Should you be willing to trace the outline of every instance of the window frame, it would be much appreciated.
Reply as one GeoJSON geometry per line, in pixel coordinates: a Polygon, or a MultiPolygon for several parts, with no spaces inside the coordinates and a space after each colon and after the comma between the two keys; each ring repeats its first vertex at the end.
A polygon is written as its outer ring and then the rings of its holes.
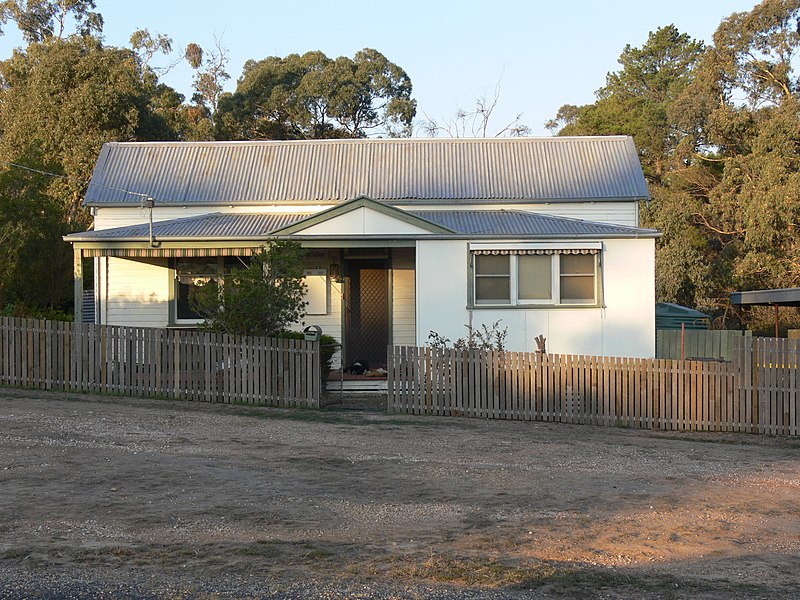
{"type": "Polygon", "coordinates": [[[582,244],[569,243],[559,244],[533,244],[529,243],[507,244],[470,244],[468,249],[469,253],[469,278],[468,307],[477,309],[492,308],[543,309],[578,308],[596,308],[603,307],[602,242],[590,242],[582,244]],[[509,300],[502,302],[477,299],[477,277],[476,260],[481,251],[487,250],[497,251],[509,260],[510,281],[509,300]],[[594,267],[594,298],[590,301],[561,301],[561,256],[574,254],[579,255],[584,253],[593,257],[594,267]],[[523,299],[519,297],[520,283],[520,256],[525,256],[525,250],[543,250],[550,259],[550,281],[551,299],[523,299]]]}
{"type": "MultiPolygon", "coordinates": [[[[226,264],[226,259],[236,259],[240,261],[244,258],[249,257],[233,256],[209,256],[207,257],[177,257],[171,258],[169,263],[171,281],[170,292],[170,323],[175,326],[183,327],[200,325],[204,323],[206,319],[200,318],[178,318],[178,308],[180,284],[180,279],[181,275],[178,269],[178,263],[188,259],[205,260],[209,263],[213,262],[216,263],[216,273],[202,273],[192,274],[196,277],[216,280],[222,286],[225,278],[232,271],[233,267],[226,264]]],[[[242,262],[241,268],[245,267],[246,263],[242,262]]]]}
{"type": "Polygon", "coordinates": [[[513,304],[514,278],[513,266],[509,263],[507,273],[498,274],[492,273],[486,273],[478,274],[477,261],[478,255],[474,255],[473,266],[473,274],[472,279],[474,294],[473,292],[474,303],[477,305],[500,305],[504,306],[513,304]],[[477,298],[478,279],[489,280],[508,280],[509,298],[508,302],[493,299],[485,301],[479,301],[477,298]]]}

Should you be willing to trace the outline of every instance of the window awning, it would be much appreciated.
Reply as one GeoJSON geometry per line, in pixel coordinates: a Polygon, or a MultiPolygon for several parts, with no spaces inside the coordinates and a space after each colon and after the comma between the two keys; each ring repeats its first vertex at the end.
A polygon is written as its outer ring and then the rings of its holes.
{"type": "Polygon", "coordinates": [[[184,248],[129,248],[120,247],[116,248],[82,248],[83,257],[110,257],[133,258],[169,258],[235,256],[252,256],[260,247],[242,247],[232,248],[228,247],[184,248]]]}
{"type": "Polygon", "coordinates": [[[472,249],[472,253],[478,255],[541,255],[564,254],[571,254],[594,255],[599,253],[599,249],[595,248],[565,248],[561,249],[555,248],[548,248],[544,249],[472,249]]]}

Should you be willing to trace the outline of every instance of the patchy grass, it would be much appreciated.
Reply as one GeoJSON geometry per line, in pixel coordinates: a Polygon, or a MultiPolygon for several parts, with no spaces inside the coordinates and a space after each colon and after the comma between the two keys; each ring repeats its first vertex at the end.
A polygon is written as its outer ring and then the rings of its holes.
{"type": "Polygon", "coordinates": [[[15,548],[4,551],[0,556],[0,560],[19,560],[27,558],[31,553],[30,549],[24,548],[15,548]]]}
{"type": "Polygon", "coordinates": [[[714,580],[676,579],[658,573],[648,576],[635,576],[623,571],[610,570],[572,564],[528,559],[522,562],[505,561],[487,558],[445,555],[432,553],[428,558],[405,556],[371,560],[368,565],[351,563],[345,573],[363,575],[366,571],[371,577],[395,579],[403,581],[427,581],[433,584],[442,584],[477,589],[501,589],[523,591],[538,590],[549,597],[598,599],[611,597],[654,598],[668,600],[691,597],[707,599],[723,597],[742,598],[764,597],[764,589],[753,585],[714,580]]]}
{"type": "Polygon", "coordinates": [[[432,582],[471,587],[497,588],[522,585],[521,584],[551,577],[555,574],[555,569],[550,565],[541,561],[524,563],[517,565],[507,564],[491,559],[483,559],[459,556],[448,556],[432,553],[427,559],[423,560],[407,557],[391,559],[383,575],[398,579],[409,580],[426,580],[432,582]]]}

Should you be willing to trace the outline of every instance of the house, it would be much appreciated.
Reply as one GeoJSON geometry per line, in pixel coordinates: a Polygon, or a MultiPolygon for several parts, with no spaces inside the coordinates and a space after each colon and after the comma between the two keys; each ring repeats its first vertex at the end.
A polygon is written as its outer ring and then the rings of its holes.
{"type": "Polygon", "coordinates": [[[292,141],[110,143],[103,146],[84,202],[94,216],[94,230],[66,236],[75,248],[76,315],[91,315],[96,323],[161,327],[192,327],[199,323],[188,300],[194,286],[223,275],[270,239],[295,239],[307,247],[308,312],[305,321],[342,341],[344,361],[367,360],[373,365],[384,364],[386,345],[425,345],[431,330],[451,339],[465,336],[465,326],[500,322],[508,331],[508,349],[533,352],[537,334],[546,336],[548,352],[649,357],[655,354],[654,244],[658,231],[639,228],[639,204],[649,196],[632,138],[626,136],[492,139],[384,139],[292,141]],[[83,269],[92,269],[91,286],[84,294],[83,269]]]}

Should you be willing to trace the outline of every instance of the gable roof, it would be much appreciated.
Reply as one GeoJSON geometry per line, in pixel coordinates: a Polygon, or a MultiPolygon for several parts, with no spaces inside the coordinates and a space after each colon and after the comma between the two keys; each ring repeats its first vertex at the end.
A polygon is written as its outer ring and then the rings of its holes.
{"type": "Polygon", "coordinates": [[[382,214],[396,220],[404,222],[409,225],[415,226],[430,233],[448,234],[454,231],[431,220],[426,219],[411,211],[404,210],[391,206],[383,204],[365,196],[361,196],[310,216],[302,220],[272,231],[272,235],[284,235],[296,233],[302,234],[303,230],[318,224],[348,213],[360,208],[365,208],[382,214]]]}
{"type": "Polygon", "coordinates": [[[363,195],[385,202],[422,203],[560,201],[643,200],[649,195],[632,138],[625,136],[569,137],[478,139],[383,139],[221,142],[148,142],[108,143],[103,146],[84,202],[89,206],[139,205],[142,194],[153,197],[158,205],[239,204],[336,204],[363,195]]]}

